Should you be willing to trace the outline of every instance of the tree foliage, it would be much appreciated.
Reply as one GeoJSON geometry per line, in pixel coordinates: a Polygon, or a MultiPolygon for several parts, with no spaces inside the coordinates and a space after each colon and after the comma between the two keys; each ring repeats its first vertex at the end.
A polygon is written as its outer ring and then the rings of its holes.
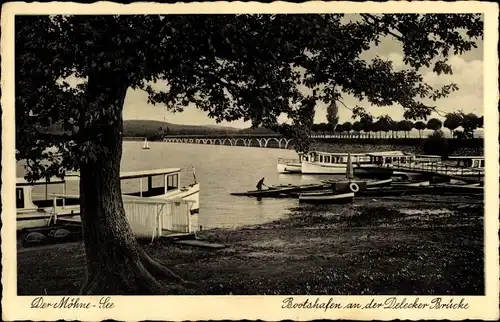
{"type": "Polygon", "coordinates": [[[440,130],[442,127],[442,121],[438,119],[434,118],[432,118],[428,120],[426,127],[431,130],[436,131],[440,130]]]}
{"type": "Polygon", "coordinates": [[[416,123],[415,121],[415,130],[416,128],[419,132],[419,137],[421,137],[422,133],[422,131],[426,129],[427,125],[427,124],[421,121],[417,121],[416,123]]]}
{"type": "Polygon", "coordinates": [[[463,117],[461,113],[457,112],[452,112],[454,113],[448,113],[443,124],[443,126],[449,129],[453,137],[453,134],[454,130],[461,126],[463,119],[463,117]]]}
{"type": "Polygon", "coordinates": [[[339,118],[338,115],[338,107],[334,100],[333,102],[330,103],[327,108],[327,112],[326,116],[328,124],[332,127],[332,130],[334,130],[338,123],[339,118]]]}
{"type": "Polygon", "coordinates": [[[450,152],[450,148],[446,139],[442,131],[440,130],[435,130],[423,143],[423,150],[425,154],[438,155],[446,158],[450,152]]]}

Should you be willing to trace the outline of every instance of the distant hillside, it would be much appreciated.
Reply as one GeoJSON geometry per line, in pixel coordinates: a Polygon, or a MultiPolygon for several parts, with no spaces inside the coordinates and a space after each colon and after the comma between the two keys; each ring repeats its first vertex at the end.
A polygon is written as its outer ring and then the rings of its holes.
{"type": "Polygon", "coordinates": [[[163,135],[184,134],[193,134],[210,133],[214,134],[219,133],[236,132],[240,129],[230,127],[211,125],[184,125],[165,122],[152,120],[124,120],[124,137],[154,137],[163,135]]]}
{"type": "Polygon", "coordinates": [[[275,134],[277,133],[269,129],[263,127],[259,127],[257,128],[250,128],[244,129],[239,131],[239,133],[250,134],[275,134]]]}

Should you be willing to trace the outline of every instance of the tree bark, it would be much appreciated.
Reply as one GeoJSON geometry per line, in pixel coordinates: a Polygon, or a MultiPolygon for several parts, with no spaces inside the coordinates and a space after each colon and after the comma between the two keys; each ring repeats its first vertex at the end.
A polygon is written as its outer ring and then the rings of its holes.
{"type": "Polygon", "coordinates": [[[95,144],[92,152],[95,157],[85,157],[90,154],[85,152],[80,161],[80,199],[82,224],[85,246],[87,270],[86,280],[81,290],[82,294],[108,295],[117,294],[166,294],[166,288],[155,278],[168,276],[179,281],[184,281],[169,270],[153,260],[141,249],[126,219],[123,205],[120,178],[120,165],[122,154],[122,133],[123,129],[122,110],[127,87],[118,80],[100,77],[88,77],[88,109],[81,119],[82,140],[88,140],[95,144]]]}

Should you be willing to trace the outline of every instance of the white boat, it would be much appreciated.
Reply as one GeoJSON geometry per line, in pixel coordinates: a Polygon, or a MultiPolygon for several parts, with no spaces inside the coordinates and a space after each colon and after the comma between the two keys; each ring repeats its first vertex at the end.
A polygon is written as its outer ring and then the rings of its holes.
{"type": "Polygon", "coordinates": [[[399,187],[419,187],[428,186],[430,185],[430,181],[417,181],[415,182],[396,182],[392,183],[392,186],[399,187]]]}
{"type": "Polygon", "coordinates": [[[277,169],[278,173],[301,173],[302,169],[301,161],[299,157],[299,159],[291,159],[279,158],[277,164],[277,169]]]}
{"type": "Polygon", "coordinates": [[[54,219],[54,205],[61,210],[58,218],[72,218],[79,217],[80,206],[79,202],[79,198],[67,198],[63,200],[53,199],[49,199],[49,189],[62,185],[62,194],[66,194],[67,184],[67,180],[53,177],[47,180],[39,180],[35,182],[29,182],[22,178],[17,178],[16,187],[16,231],[28,228],[34,228],[48,226],[54,219]],[[45,190],[44,194],[34,192],[35,187],[41,187],[44,186],[45,190]]]}
{"type": "Polygon", "coordinates": [[[355,194],[352,192],[339,194],[335,192],[313,192],[309,193],[304,193],[299,195],[299,202],[304,203],[344,203],[351,202],[353,199],[355,194]]]}
{"type": "Polygon", "coordinates": [[[144,143],[142,149],[150,149],[149,144],[147,140],[147,138],[145,138],[144,143]]]}
{"type": "Polygon", "coordinates": [[[440,163],[442,171],[447,171],[450,175],[454,175],[463,177],[478,176],[484,176],[485,167],[485,163],[484,156],[451,156],[446,160],[445,160],[440,163]]]}
{"type": "MultiPolygon", "coordinates": [[[[187,187],[180,187],[180,168],[168,168],[162,169],[122,172],[120,176],[125,208],[127,217],[135,210],[131,208],[128,214],[127,204],[134,205],[148,203],[140,201],[149,200],[152,205],[156,200],[158,205],[163,201],[174,201],[174,206],[182,207],[180,201],[189,203],[189,220],[185,220],[179,209],[172,209],[170,215],[180,217],[189,224],[188,231],[195,231],[198,226],[199,202],[199,183],[195,182],[187,187]]],[[[32,183],[27,182],[23,179],[18,179],[16,190],[17,218],[17,231],[26,228],[35,228],[47,226],[58,220],[75,221],[80,221],[80,212],[79,195],[66,195],[66,183],[70,180],[79,180],[78,174],[74,173],[68,175],[63,179],[53,179],[49,182],[43,181],[32,183]],[[47,185],[64,184],[62,194],[48,193],[47,187],[44,199],[34,201],[32,191],[35,185],[47,185]]]]}
{"type": "Polygon", "coordinates": [[[385,151],[383,152],[379,152],[367,153],[369,161],[362,164],[354,168],[354,175],[362,177],[382,177],[386,178],[393,177],[399,177],[397,176],[408,178],[410,175],[404,172],[393,169],[393,164],[415,164],[416,156],[412,154],[405,153],[401,151],[385,151]]]}
{"type": "MultiPolygon", "coordinates": [[[[333,153],[313,151],[301,155],[301,170],[303,174],[345,174],[347,166],[348,158],[349,153],[333,153]]],[[[366,153],[352,153],[351,156],[353,164],[360,165],[368,163],[370,160],[366,153]]]]}

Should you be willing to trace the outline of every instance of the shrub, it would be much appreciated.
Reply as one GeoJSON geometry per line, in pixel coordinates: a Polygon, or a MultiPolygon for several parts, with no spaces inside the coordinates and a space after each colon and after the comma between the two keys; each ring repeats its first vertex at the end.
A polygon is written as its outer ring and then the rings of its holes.
{"type": "Polygon", "coordinates": [[[428,138],[424,140],[422,148],[425,154],[438,155],[442,157],[448,157],[450,150],[447,140],[444,136],[444,133],[438,129],[438,131],[434,131],[434,133],[428,136],[428,138]]]}

